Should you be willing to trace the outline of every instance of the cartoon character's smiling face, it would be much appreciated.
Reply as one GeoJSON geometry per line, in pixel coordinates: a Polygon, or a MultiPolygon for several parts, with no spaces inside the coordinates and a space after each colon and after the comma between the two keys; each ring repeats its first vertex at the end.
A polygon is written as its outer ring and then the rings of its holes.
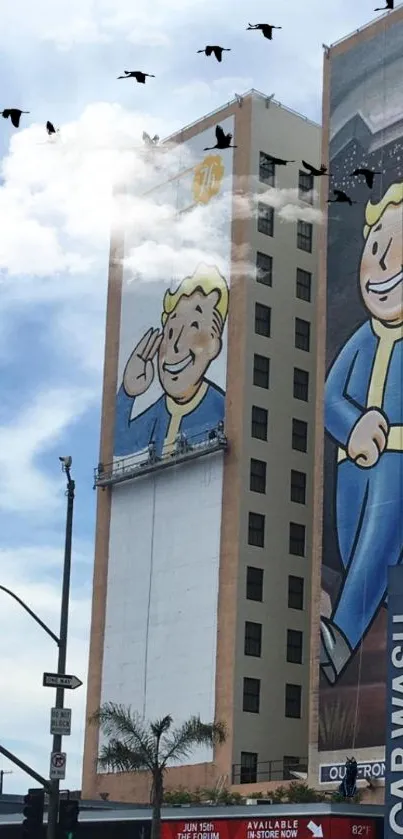
{"type": "Polygon", "coordinates": [[[191,295],[181,297],[174,309],[168,316],[164,325],[162,339],[158,354],[158,371],[161,384],[166,393],[177,402],[186,403],[197,393],[209,364],[221,353],[223,324],[220,313],[215,308],[219,299],[219,292],[215,290],[206,295],[197,288],[191,295]]]}
{"type": "Polygon", "coordinates": [[[403,239],[403,205],[390,205],[385,210],[378,222],[370,230],[363,251],[360,269],[360,285],[363,301],[366,307],[374,317],[386,323],[397,324],[403,320],[403,255],[402,251],[403,239]]]}

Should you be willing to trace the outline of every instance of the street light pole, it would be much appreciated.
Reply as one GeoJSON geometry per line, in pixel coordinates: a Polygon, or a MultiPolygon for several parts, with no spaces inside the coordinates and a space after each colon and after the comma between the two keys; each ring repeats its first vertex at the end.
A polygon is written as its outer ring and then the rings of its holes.
{"type": "MultiPolygon", "coordinates": [[[[75,489],[75,483],[70,474],[71,457],[60,458],[67,480],[67,506],[64,559],[60,629],[58,663],[57,672],[59,676],[65,674],[67,644],[69,599],[70,583],[73,512],[75,489]]],[[[59,803],[59,780],[52,780],[48,806],[48,816],[47,839],[56,839],[59,803]]],[[[64,708],[64,687],[58,687],[56,691],[56,697],[55,708],[64,708]]],[[[53,741],[52,752],[60,752],[62,748],[62,735],[53,735],[53,741]]]]}

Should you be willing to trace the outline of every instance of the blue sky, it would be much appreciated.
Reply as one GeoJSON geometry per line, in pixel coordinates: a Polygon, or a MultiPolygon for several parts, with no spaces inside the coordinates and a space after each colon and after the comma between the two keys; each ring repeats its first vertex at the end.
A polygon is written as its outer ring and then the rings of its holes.
{"type": "MultiPolygon", "coordinates": [[[[138,142],[143,129],[164,137],[254,86],[314,120],[320,120],[323,42],[330,44],[373,19],[373,0],[307,0],[273,0],[268,14],[264,0],[251,0],[245,12],[244,0],[214,0],[153,0],[151,15],[146,0],[35,0],[0,0],[0,54],[1,106],[29,110],[17,132],[6,120],[0,120],[0,369],[2,396],[0,407],[0,583],[14,589],[58,632],[65,508],[64,480],[58,459],[59,454],[72,454],[76,496],[68,669],[86,682],[95,513],[92,476],[98,453],[108,250],[108,161],[77,149],[62,162],[50,160],[44,124],[48,119],[70,134],[115,144],[117,136],[138,142]],[[233,48],[220,65],[195,51],[210,42],[233,48]],[[248,21],[282,25],[271,44],[258,33],[244,32],[248,21]],[[157,75],[144,86],[115,79],[125,69],[140,69],[157,75]]],[[[10,599],[0,593],[0,696],[1,742],[47,777],[50,751],[49,712],[55,693],[42,687],[42,672],[56,668],[57,648],[10,599]]],[[[84,686],[65,698],[73,710],[73,735],[63,741],[68,754],[66,787],[80,788],[85,694],[84,686]]],[[[6,792],[24,792],[31,781],[0,757],[0,768],[14,770],[5,780],[6,792]]],[[[122,176],[127,169],[114,156],[112,163],[122,176]]]]}

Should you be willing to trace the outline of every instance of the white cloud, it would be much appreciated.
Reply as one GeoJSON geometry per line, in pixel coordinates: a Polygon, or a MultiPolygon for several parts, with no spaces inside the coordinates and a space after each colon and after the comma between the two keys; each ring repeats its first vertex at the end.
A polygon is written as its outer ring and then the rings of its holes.
{"type": "MultiPolygon", "coordinates": [[[[322,211],[317,207],[307,205],[307,203],[300,200],[298,189],[280,189],[269,187],[268,189],[256,195],[254,199],[268,204],[277,210],[279,218],[287,222],[293,222],[300,220],[319,224],[323,223],[324,215],[322,211]]],[[[315,192],[308,195],[314,198],[315,202],[319,199],[315,192]]]]}
{"type": "Polygon", "coordinates": [[[0,470],[2,477],[0,488],[0,510],[11,512],[31,512],[40,511],[48,515],[58,507],[63,497],[64,488],[61,484],[60,479],[48,477],[39,466],[37,460],[41,454],[56,443],[63,431],[81,417],[99,394],[88,388],[61,388],[46,390],[26,400],[26,407],[11,424],[0,426],[0,470]]]}
{"type": "MultiPolygon", "coordinates": [[[[9,156],[3,162],[4,183],[0,190],[0,228],[7,231],[0,246],[0,268],[12,281],[5,284],[4,296],[19,297],[20,278],[13,280],[14,275],[39,276],[39,292],[35,281],[35,293],[66,294],[66,278],[59,275],[66,272],[72,277],[73,289],[78,285],[73,275],[79,275],[82,292],[91,288],[105,258],[111,226],[136,232],[137,244],[131,248],[126,261],[144,280],[160,278],[162,265],[172,264],[174,273],[184,273],[190,257],[195,261],[220,260],[222,245],[218,227],[226,203],[225,184],[222,197],[203,206],[197,205],[179,217],[170,197],[145,193],[146,188],[171,174],[192,166],[195,162],[188,148],[174,145],[146,154],[141,138],[145,120],[139,113],[129,113],[119,106],[100,103],[88,106],[76,122],[62,126],[60,135],[49,142],[43,139],[43,129],[35,124],[13,136],[9,156]],[[130,185],[130,194],[123,194],[126,185],[130,185]],[[52,276],[51,285],[42,278],[52,276]]],[[[298,216],[314,221],[320,220],[319,210],[303,209],[296,190],[271,190],[259,197],[280,209],[283,220],[293,220],[292,205],[298,209],[298,216]]],[[[161,127],[150,119],[149,130],[161,134],[161,127]]],[[[237,197],[240,213],[245,216],[247,203],[240,204],[243,195],[237,197]]],[[[28,292],[26,280],[23,295],[28,292]]]]}
{"type": "Polygon", "coordinates": [[[233,99],[235,93],[241,94],[253,87],[253,78],[250,76],[235,76],[216,79],[208,83],[200,79],[192,80],[174,89],[173,94],[177,99],[187,102],[192,101],[198,101],[200,104],[200,110],[201,114],[216,107],[222,106],[225,102],[233,99]]]}
{"type": "Polygon", "coordinates": [[[16,0],[12,5],[6,0],[0,0],[0,13],[2,21],[2,38],[19,30],[21,36],[34,37],[41,41],[52,41],[62,50],[71,49],[82,44],[106,43],[115,38],[124,39],[134,44],[150,46],[169,43],[169,34],[184,15],[191,15],[201,9],[206,10],[207,0],[154,0],[151,14],[147,3],[143,0],[134,3],[129,0],[120,0],[119,4],[111,0],[99,0],[95,3],[91,0],[60,0],[56,3],[50,3],[46,0],[36,0],[35,9],[27,6],[26,0],[16,0]]]}

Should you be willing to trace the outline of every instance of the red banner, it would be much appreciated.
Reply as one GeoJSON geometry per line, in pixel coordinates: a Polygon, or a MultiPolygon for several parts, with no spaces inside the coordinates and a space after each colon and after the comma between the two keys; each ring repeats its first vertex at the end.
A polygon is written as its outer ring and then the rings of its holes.
{"type": "Polygon", "coordinates": [[[223,819],[187,821],[164,821],[162,825],[162,839],[375,839],[375,819],[335,816],[327,816],[321,817],[316,815],[311,817],[280,817],[241,819],[223,819]]]}

